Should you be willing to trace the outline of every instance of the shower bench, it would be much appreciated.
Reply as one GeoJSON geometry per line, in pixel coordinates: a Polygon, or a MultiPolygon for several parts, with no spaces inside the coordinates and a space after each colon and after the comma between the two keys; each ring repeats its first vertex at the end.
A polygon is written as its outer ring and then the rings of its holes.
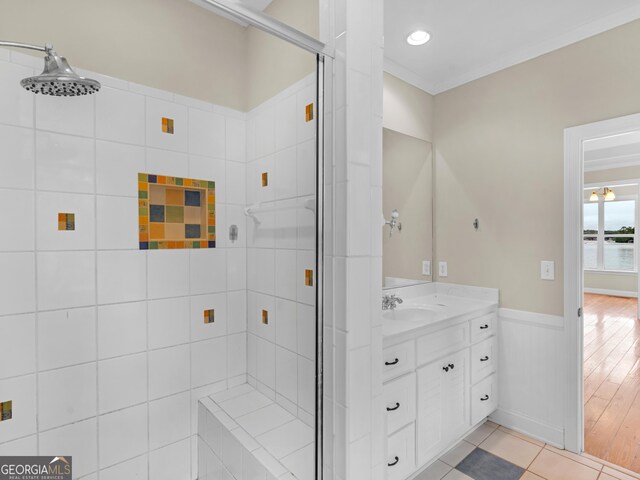
{"type": "Polygon", "coordinates": [[[198,480],[312,480],[314,476],[314,429],[250,385],[243,384],[201,399],[198,405],[198,480]]]}

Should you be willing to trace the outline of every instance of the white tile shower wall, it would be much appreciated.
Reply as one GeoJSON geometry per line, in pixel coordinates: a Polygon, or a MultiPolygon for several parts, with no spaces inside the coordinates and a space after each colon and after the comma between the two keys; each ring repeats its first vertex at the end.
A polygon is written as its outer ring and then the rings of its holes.
{"type": "Polygon", "coordinates": [[[196,445],[197,399],[228,387],[246,382],[247,331],[245,186],[246,114],[115,79],[100,77],[107,84],[97,96],[77,98],[40,98],[21,89],[19,79],[33,73],[32,58],[2,50],[0,60],[0,212],[11,227],[0,241],[0,401],[13,400],[13,419],[0,423],[0,454],[55,454],[61,449],[74,457],[74,477],[110,479],[117,478],[189,480],[197,478],[196,445]],[[137,173],[146,172],[216,180],[218,242],[214,250],[138,251],[137,173]],[[76,231],[57,231],[57,213],[75,212],[76,231]],[[174,118],[175,134],[161,133],[162,116],[174,118]],[[228,225],[239,226],[239,239],[233,243],[226,239],[228,225]],[[216,322],[205,326],[202,310],[215,308],[216,322]]]}
{"type": "Polygon", "coordinates": [[[315,296],[315,211],[305,207],[315,203],[315,174],[316,82],[313,74],[291,86],[247,114],[247,143],[246,196],[248,205],[258,205],[266,211],[248,219],[247,251],[248,295],[248,371],[250,383],[290,412],[311,425],[314,421],[315,296]],[[307,121],[305,107],[313,103],[314,119],[307,121]],[[313,285],[308,286],[305,281],[305,270],[312,270],[313,285]]]}
{"type": "Polygon", "coordinates": [[[325,205],[329,216],[324,218],[331,236],[325,251],[325,282],[326,310],[325,359],[333,365],[325,364],[325,371],[333,371],[334,377],[325,379],[325,422],[324,472],[327,479],[336,480],[384,479],[385,473],[383,412],[380,408],[381,380],[381,313],[380,304],[382,271],[379,220],[382,214],[381,195],[382,161],[381,135],[382,127],[383,0],[321,0],[321,38],[336,51],[335,59],[329,62],[325,81],[331,86],[327,100],[327,135],[332,138],[326,143],[331,159],[331,169],[325,169],[325,195],[329,198],[325,205]]]}

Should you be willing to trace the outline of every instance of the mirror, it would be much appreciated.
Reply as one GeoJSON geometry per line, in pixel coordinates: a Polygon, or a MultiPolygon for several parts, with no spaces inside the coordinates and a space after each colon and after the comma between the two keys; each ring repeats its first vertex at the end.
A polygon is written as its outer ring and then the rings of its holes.
{"type": "Polygon", "coordinates": [[[432,223],[433,159],[431,143],[384,127],[383,132],[383,212],[384,218],[383,233],[383,288],[394,288],[432,281],[432,275],[423,273],[423,262],[429,262],[432,270],[432,240],[433,228],[432,223]]]}

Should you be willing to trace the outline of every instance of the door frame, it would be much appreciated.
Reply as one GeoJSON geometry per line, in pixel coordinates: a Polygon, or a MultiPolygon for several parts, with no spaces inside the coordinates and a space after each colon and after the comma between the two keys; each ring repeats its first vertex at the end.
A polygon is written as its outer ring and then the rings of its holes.
{"type": "Polygon", "coordinates": [[[627,133],[640,130],[640,113],[568,128],[564,132],[564,325],[566,361],[566,386],[564,412],[564,445],[566,449],[575,453],[582,453],[584,449],[584,420],[583,367],[584,329],[582,318],[584,280],[583,265],[583,199],[584,177],[583,142],[593,139],[627,133]]]}

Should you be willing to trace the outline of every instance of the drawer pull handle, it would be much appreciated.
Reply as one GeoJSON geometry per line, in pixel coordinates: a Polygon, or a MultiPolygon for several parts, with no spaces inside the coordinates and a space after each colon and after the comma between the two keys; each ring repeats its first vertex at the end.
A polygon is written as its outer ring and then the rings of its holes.
{"type": "Polygon", "coordinates": [[[395,365],[399,363],[399,359],[398,358],[394,358],[396,359],[391,362],[385,362],[385,363],[386,366],[390,366],[395,365]]]}
{"type": "Polygon", "coordinates": [[[394,461],[390,463],[388,463],[388,466],[391,467],[397,465],[399,462],[399,458],[400,457],[396,456],[394,457],[394,461]]]}
{"type": "Polygon", "coordinates": [[[386,409],[388,412],[397,410],[400,406],[400,403],[396,402],[395,406],[393,407],[387,407],[386,409]]]}
{"type": "Polygon", "coordinates": [[[446,372],[450,371],[448,370],[453,370],[455,367],[455,365],[450,363],[446,366],[443,367],[443,370],[446,372]]]}
{"type": "Polygon", "coordinates": [[[487,329],[490,327],[488,326],[490,325],[486,324],[482,326],[480,326],[480,329],[487,329]]]}
{"type": "Polygon", "coordinates": [[[479,399],[482,401],[487,401],[489,399],[489,395],[486,395],[481,398],[479,399]]]}
{"type": "Polygon", "coordinates": [[[479,360],[482,362],[485,362],[489,360],[489,356],[485,356],[479,360]]]}
{"type": "Polygon", "coordinates": [[[447,372],[451,369],[447,366],[444,366],[443,369],[446,373],[447,372]]]}
{"type": "Polygon", "coordinates": [[[455,366],[456,365],[452,364],[447,365],[453,370],[455,367],[455,366]]]}

